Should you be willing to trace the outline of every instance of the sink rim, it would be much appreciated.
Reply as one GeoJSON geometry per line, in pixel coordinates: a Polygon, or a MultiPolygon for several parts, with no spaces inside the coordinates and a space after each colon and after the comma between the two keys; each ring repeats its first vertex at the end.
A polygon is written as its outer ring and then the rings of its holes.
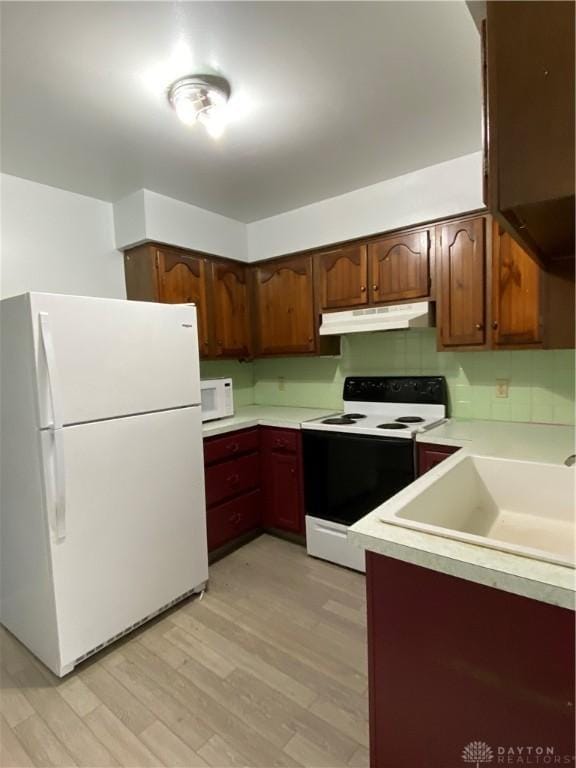
{"type": "Polygon", "coordinates": [[[464,448],[418,478],[409,486],[397,494],[377,509],[377,516],[380,522],[393,525],[397,527],[419,532],[449,540],[526,558],[526,559],[558,565],[576,571],[576,549],[572,560],[544,549],[539,549],[478,534],[470,533],[449,527],[398,516],[410,503],[463,462],[469,459],[504,464],[534,464],[541,467],[553,467],[555,471],[559,470],[574,473],[574,469],[557,463],[528,461],[523,459],[503,458],[479,454],[464,448]]]}

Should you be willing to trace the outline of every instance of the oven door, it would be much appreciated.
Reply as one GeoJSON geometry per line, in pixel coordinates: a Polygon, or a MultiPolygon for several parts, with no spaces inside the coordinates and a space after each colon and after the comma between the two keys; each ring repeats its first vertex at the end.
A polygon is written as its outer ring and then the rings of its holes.
{"type": "Polygon", "coordinates": [[[413,440],[343,434],[336,432],[303,430],[305,497],[306,515],[347,525],[351,525],[415,480],[413,440]]]}
{"type": "Polygon", "coordinates": [[[221,418],[220,406],[221,394],[219,382],[201,382],[201,405],[202,421],[204,422],[216,419],[221,418]]]}

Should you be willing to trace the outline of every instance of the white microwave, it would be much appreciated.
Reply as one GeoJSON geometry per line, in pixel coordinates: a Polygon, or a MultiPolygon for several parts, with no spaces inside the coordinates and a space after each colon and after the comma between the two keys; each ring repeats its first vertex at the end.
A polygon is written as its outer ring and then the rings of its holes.
{"type": "Polygon", "coordinates": [[[202,422],[234,416],[233,391],[232,378],[201,379],[201,400],[202,422]]]}

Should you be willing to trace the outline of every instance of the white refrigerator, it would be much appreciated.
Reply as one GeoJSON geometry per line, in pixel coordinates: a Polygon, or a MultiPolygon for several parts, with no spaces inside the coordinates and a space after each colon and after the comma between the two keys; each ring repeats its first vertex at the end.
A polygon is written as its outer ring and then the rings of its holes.
{"type": "Polygon", "coordinates": [[[33,293],[0,302],[0,621],[58,676],[66,675],[81,660],[184,597],[205,588],[208,572],[196,307],[33,293]]]}

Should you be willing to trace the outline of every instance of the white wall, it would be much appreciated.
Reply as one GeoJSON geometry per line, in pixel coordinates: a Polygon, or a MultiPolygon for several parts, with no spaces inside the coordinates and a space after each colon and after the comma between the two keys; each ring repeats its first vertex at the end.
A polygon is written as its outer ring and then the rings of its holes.
{"type": "Polygon", "coordinates": [[[265,219],[247,224],[247,250],[251,261],[275,256],[410,225],[419,222],[452,215],[482,207],[482,154],[478,152],[432,166],[364,188],[265,219]]]}
{"type": "Polygon", "coordinates": [[[125,292],[122,255],[114,248],[112,204],[12,176],[2,174],[0,178],[1,245],[0,264],[0,296],[5,297],[29,291],[37,291],[119,298],[125,298],[125,292]]]}
{"type": "Polygon", "coordinates": [[[115,235],[115,246],[118,248],[124,248],[131,245],[135,245],[146,240],[146,222],[145,199],[146,190],[140,189],[117,202],[113,206],[114,231],[115,235]]]}
{"type": "Polygon", "coordinates": [[[122,255],[114,248],[149,239],[249,261],[283,254],[408,225],[481,207],[481,154],[475,153],[346,194],[246,225],[228,218],[142,189],[115,205],[4,174],[0,177],[1,217],[0,296],[8,296],[32,290],[109,297],[125,297],[122,255]]]}
{"type": "Polygon", "coordinates": [[[482,207],[482,158],[479,152],[461,157],[265,219],[245,224],[183,202],[146,190],[140,190],[115,204],[114,211],[117,247],[122,248],[147,240],[151,240],[247,261],[254,261],[401,227],[482,207]]]}
{"type": "Polygon", "coordinates": [[[165,196],[148,190],[140,190],[114,204],[116,243],[117,248],[124,248],[142,241],[150,240],[246,261],[246,224],[210,211],[165,196]]]}

